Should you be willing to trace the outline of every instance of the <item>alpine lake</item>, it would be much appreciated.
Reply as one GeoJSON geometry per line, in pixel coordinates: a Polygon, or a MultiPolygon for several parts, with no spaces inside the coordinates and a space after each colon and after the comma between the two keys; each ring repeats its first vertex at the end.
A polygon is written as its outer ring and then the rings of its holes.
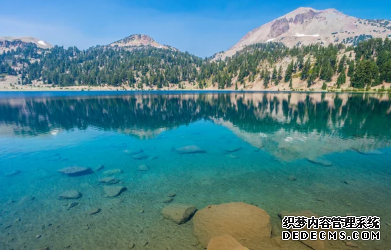
{"type": "MultiPolygon", "coordinates": [[[[193,232],[193,219],[179,225],[161,214],[164,207],[174,204],[189,204],[201,210],[213,205],[235,202],[242,202],[259,207],[269,213],[272,230],[271,237],[281,237],[282,229],[279,213],[283,211],[294,212],[307,210],[319,216],[380,216],[381,240],[367,241],[362,240],[354,241],[352,246],[343,241],[324,249],[369,249],[386,250],[391,248],[391,96],[387,94],[264,92],[202,92],[178,91],[120,92],[1,92],[0,98],[0,249],[145,249],[198,250],[205,249],[193,232]],[[71,173],[75,166],[85,172],[79,174],[71,173]]],[[[281,245],[279,249],[311,249],[297,240],[288,247],[281,245]]]]}

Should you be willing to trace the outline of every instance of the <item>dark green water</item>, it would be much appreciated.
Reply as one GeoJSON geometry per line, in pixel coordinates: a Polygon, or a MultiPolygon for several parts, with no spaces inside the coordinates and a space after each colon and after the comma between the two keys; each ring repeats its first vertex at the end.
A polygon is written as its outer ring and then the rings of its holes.
{"type": "Polygon", "coordinates": [[[279,233],[278,212],[310,210],[319,215],[374,215],[382,217],[382,240],[377,242],[358,242],[361,249],[389,249],[391,241],[391,104],[389,95],[359,94],[286,93],[221,93],[163,92],[130,94],[104,93],[0,93],[0,210],[1,214],[0,249],[36,249],[47,246],[51,249],[129,249],[129,242],[134,242],[137,249],[202,249],[193,236],[191,222],[179,227],[162,218],[161,213],[168,192],[176,193],[173,203],[190,203],[201,209],[211,204],[241,201],[257,205],[270,214],[274,230],[279,233]],[[104,176],[103,171],[120,168],[124,173],[116,175],[128,189],[116,198],[104,198],[103,185],[97,181],[104,176]],[[93,174],[72,178],[59,174],[58,170],[72,165],[96,168],[104,164],[104,169],[93,174]],[[58,194],[74,188],[83,194],[76,206],[68,210],[68,203],[58,199],[58,194]],[[203,154],[179,155],[172,149],[194,144],[207,152],[203,154]],[[143,150],[144,159],[135,159],[128,154],[129,150],[143,150]],[[313,163],[307,159],[320,159],[332,166],[313,163]],[[87,213],[101,207],[101,212],[93,217],[87,213]],[[139,171],[138,165],[147,164],[149,171],[139,171]]]}

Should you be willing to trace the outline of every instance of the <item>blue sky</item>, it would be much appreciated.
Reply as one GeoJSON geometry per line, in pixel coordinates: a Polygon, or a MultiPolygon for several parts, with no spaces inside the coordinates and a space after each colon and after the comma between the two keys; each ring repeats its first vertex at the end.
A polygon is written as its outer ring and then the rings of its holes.
{"type": "Polygon", "coordinates": [[[391,19],[391,1],[378,0],[371,6],[369,1],[356,0],[334,1],[278,1],[244,0],[239,1],[223,0],[201,0],[195,1],[179,0],[96,0],[92,1],[88,0],[47,1],[39,0],[0,0],[0,36],[33,36],[47,41],[52,44],[68,46],[76,46],[83,49],[99,44],[106,44],[136,33],[147,34],[160,43],[170,45],[201,57],[210,56],[217,52],[225,50],[232,46],[249,31],[289,12],[299,7],[311,7],[318,9],[335,8],[348,15],[371,19],[391,19]]]}

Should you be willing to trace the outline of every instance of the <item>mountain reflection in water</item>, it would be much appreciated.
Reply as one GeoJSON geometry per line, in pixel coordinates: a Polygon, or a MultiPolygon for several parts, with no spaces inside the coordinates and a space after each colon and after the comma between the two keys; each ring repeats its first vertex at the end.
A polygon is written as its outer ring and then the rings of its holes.
{"type": "Polygon", "coordinates": [[[351,149],[367,151],[390,145],[389,139],[390,133],[389,126],[391,119],[391,111],[390,96],[385,94],[284,93],[184,93],[155,94],[146,93],[114,96],[108,95],[60,96],[5,98],[0,101],[0,125],[9,129],[1,129],[2,133],[18,136],[33,136],[78,128],[82,130],[92,127],[128,134],[141,139],[149,139],[158,136],[162,131],[169,130],[204,119],[229,128],[240,138],[259,148],[264,148],[276,156],[285,160],[307,157],[316,157],[326,153],[351,149]]]}

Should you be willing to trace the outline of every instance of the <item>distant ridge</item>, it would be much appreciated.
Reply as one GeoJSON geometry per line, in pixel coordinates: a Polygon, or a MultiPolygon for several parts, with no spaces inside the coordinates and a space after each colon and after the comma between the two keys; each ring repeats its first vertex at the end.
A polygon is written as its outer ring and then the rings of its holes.
{"type": "Polygon", "coordinates": [[[14,49],[22,45],[29,44],[27,43],[32,43],[38,46],[39,48],[48,49],[52,48],[53,46],[49,43],[43,40],[33,37],[17,37],[3,36],[5,37],[0,37],[0,50],[14,49]]]}

